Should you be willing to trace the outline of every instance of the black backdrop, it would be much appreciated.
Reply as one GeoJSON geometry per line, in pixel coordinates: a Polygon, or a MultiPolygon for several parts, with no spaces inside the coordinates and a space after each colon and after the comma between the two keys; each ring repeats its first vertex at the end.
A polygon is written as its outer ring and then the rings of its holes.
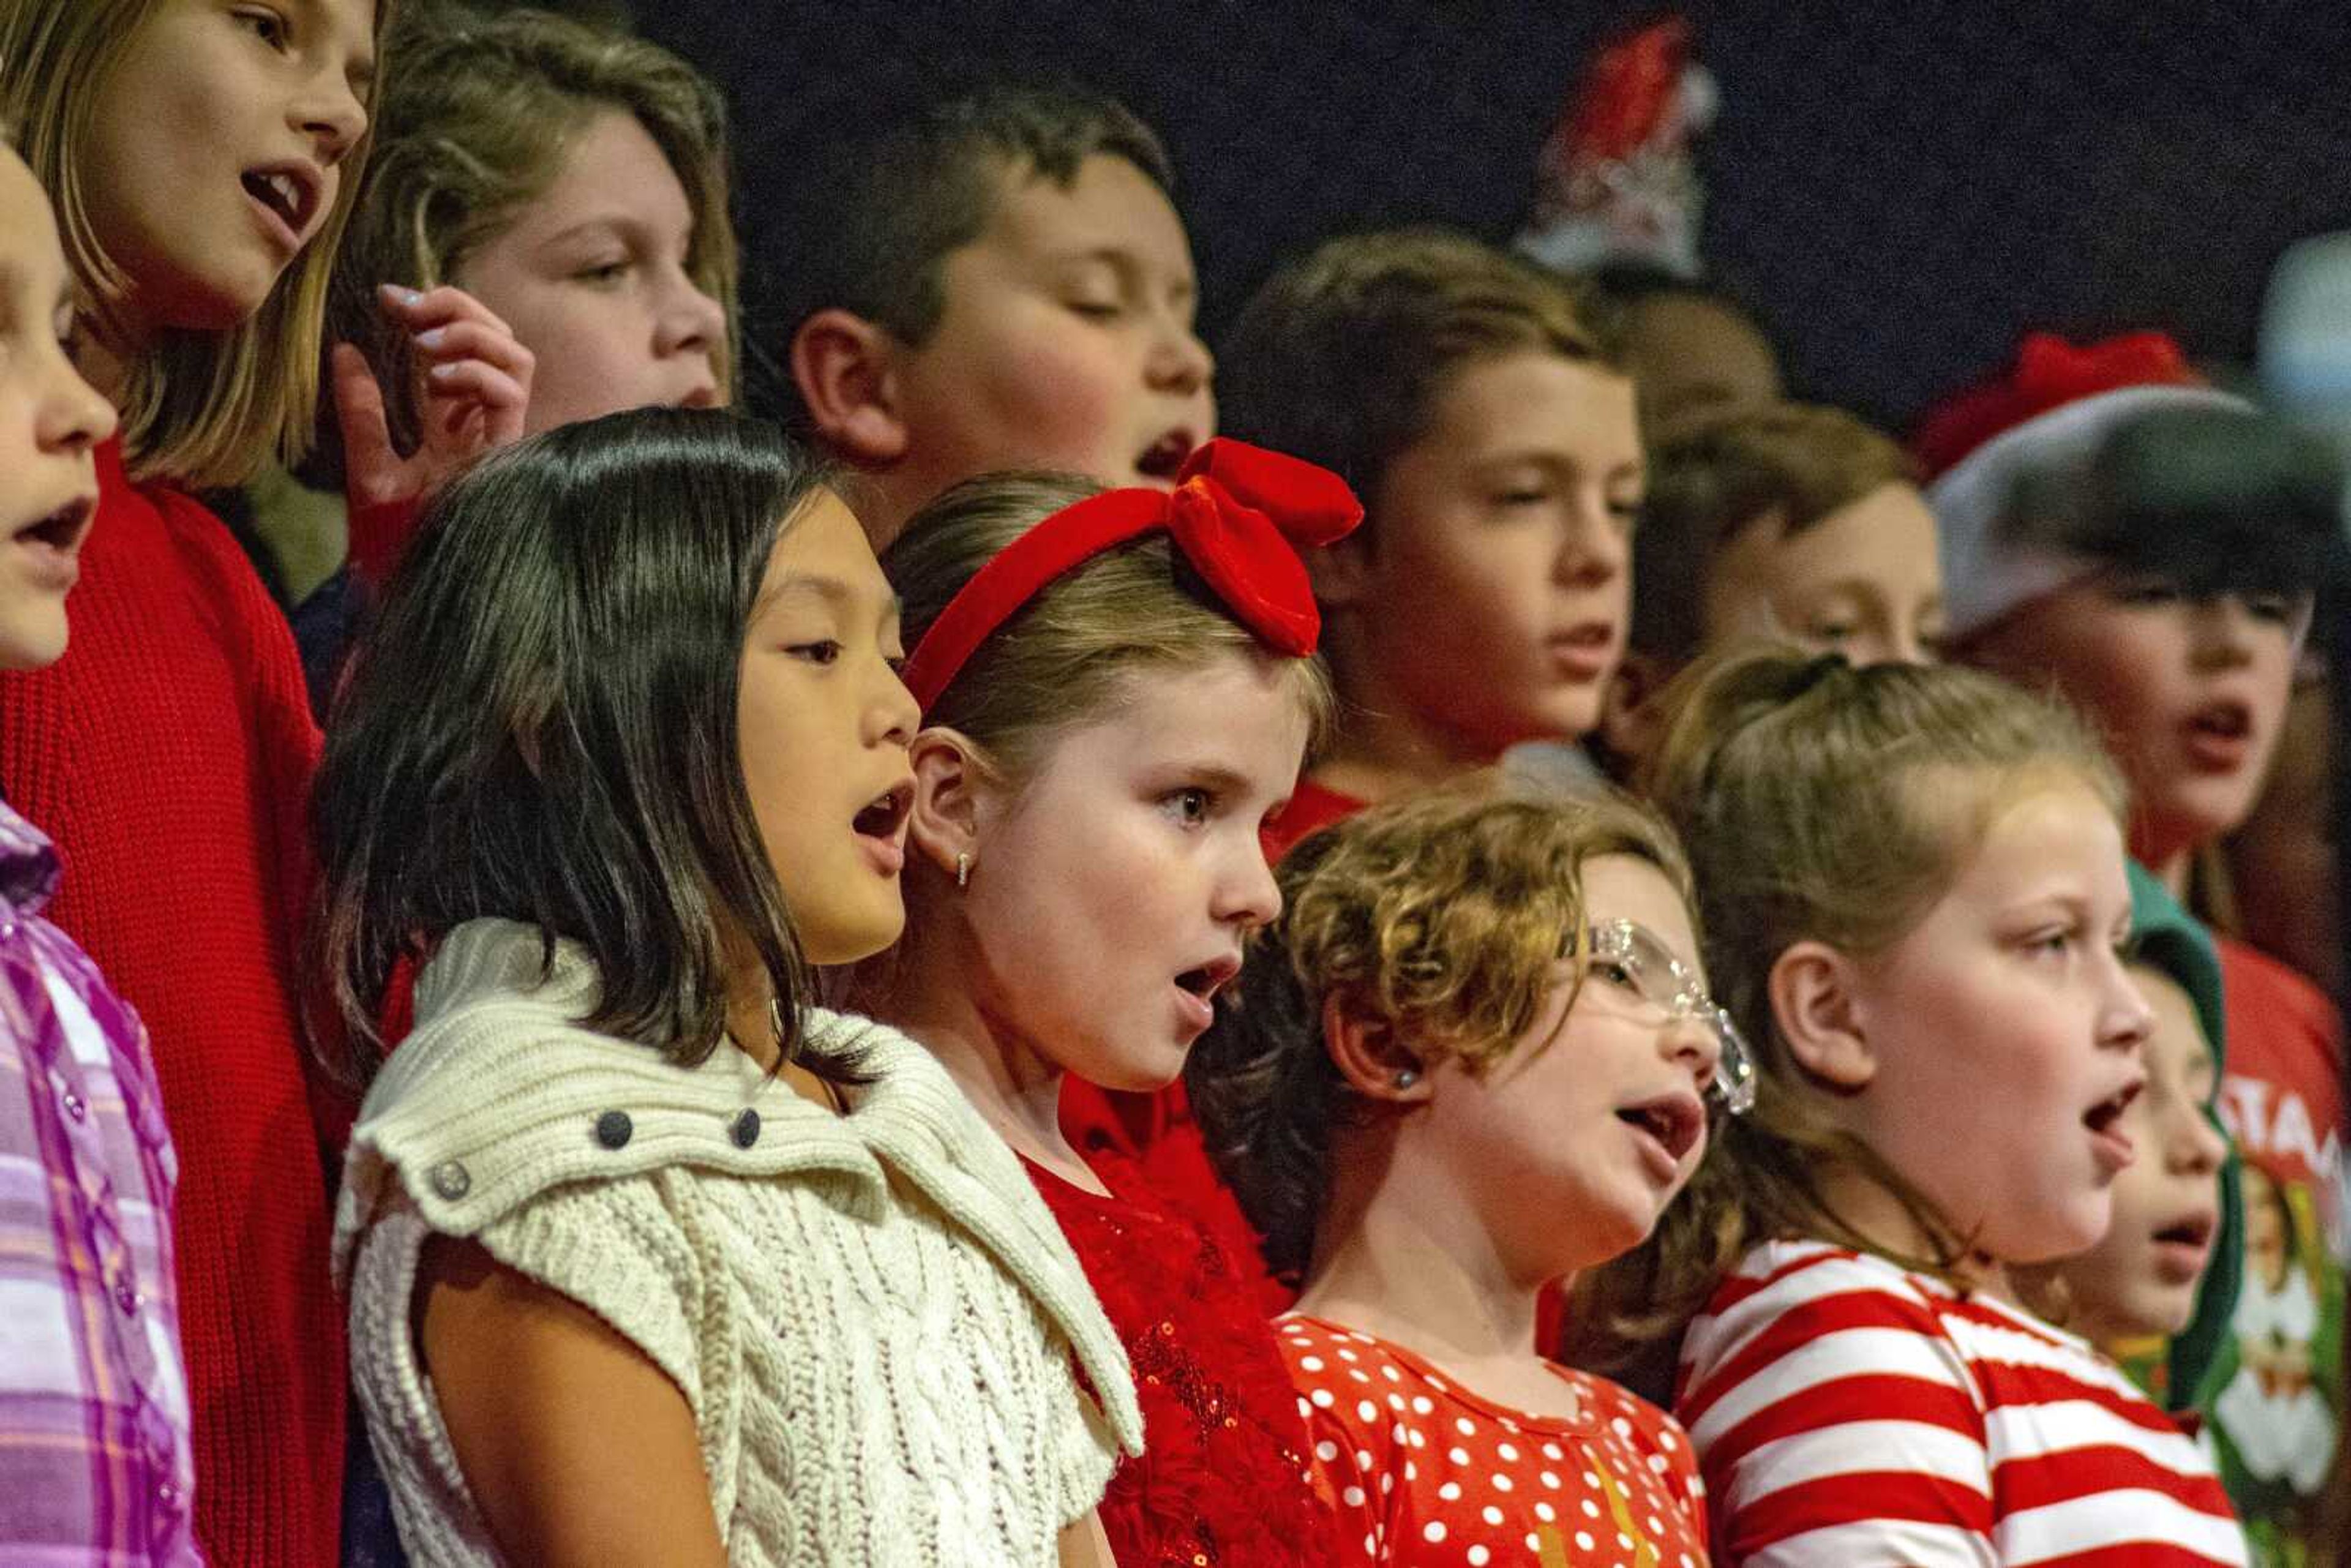
{"type": "MultiPolygon", "coordinates": [[[[1802,5],[1697,0],[1683,8],[1721,89],[1721,115],[1705,150],[1710,260],[1782,329],[1798,389],[1899,427],[1942,390],[1991,368],[2032,324],[2085,332],[2147,322],[2173,326],[2199,358],[2246,359],[2267,267],[2294,237],[2351,225],[2351,12],[2325,0],[2209,5],[2103,0],[1802,5]]],[[[1162,131],[1173,149],[1205,284],[1204,323],[1211,335],[1276,259],[1332,231],[1405,221],[1447,221],[1498,238],[1514,232],[1528,202],[1534,157],[1578,66],[1599,36],[1658,7],[1602,0],[1567,5],[1445,0],[1357,5],[1113,0],[636,0],[639,26],[713,72],[735,103],[743,151],[745,225],[757,245],[761,191],[822,126],[815,99],[893,59],[977,56],[1066,69],[1120,94],[1162,131]]]]}

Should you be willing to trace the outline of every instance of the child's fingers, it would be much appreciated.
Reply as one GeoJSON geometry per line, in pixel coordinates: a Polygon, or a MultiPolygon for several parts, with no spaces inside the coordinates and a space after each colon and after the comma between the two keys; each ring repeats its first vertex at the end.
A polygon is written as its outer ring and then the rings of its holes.
{"type": "Polygon", "coordinates": [[[401,462],[392,442],[383,393],[365,356],[350,343],[337,343],[330,355],[333,396],[350,487],[356,493],[371,496],[401,462]]]}
{"type": "Polygon", "coordinates": [[[492,323],[462,319],[417,334],[413,342],[427,361],[435,363],[452,363],[476,358],[491,364],[525,384],[535,367],[534,355],[509,333],[492,323]]]}
{"type": "Polygon", "coordinates": [[[434,401],[464,400],[479,404],[494,435],[502,429],[509,414],[517,424],[521,413],[528,406],[527,382],[483,360],[469,359],[453,363],[435,365],[427,371],[426,383],[434,401]]]}
{"type": "Polygon", "coordinates": [[[380,287],[378,298],[388,313],[415,332],[461,320],[483,322],[511,338],[511,327],[465,290],[447,285],[419,292],[387,284],[380,287]]]}

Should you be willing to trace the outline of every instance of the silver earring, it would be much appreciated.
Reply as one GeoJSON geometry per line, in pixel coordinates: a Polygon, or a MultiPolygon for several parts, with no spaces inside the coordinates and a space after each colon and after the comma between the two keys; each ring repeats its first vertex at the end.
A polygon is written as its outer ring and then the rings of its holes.
{"type": "Polygon", "coordinates": [[[1400,1090],[1409,1089],[1416,1082],[1419,1075],[1416,1070],[1406,1068],[1398,1070],[1395,1074],[1392,1082],[1395,1089],[1400,1090]]]}
{"type": "Polygon", "coordinates": [[[956,857],[956,886],[960,889],[967,886],[971,862],[971,856],[966,852],[958,852],[956,857]]]}

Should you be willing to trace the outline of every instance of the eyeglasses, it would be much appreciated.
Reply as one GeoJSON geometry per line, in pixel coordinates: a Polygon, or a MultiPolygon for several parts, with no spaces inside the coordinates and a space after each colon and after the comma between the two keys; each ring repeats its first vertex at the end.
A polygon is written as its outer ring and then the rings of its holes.
{"type": "Polygon", "coordinates": [[[1621,919],[1596,924],[1586,932],[1585,967],[1673,1018],[1693,1019],[1714,1033],[1719,1053],[1713,1079],[1705,1094],[1709,1104],[1734,1116],[1751,1110],[1757,1094],[1753,1054],[1727,1013],[1716,1005],[1698,978],[1683,967],[1659,936],[1633,921],[1621,919]]]}

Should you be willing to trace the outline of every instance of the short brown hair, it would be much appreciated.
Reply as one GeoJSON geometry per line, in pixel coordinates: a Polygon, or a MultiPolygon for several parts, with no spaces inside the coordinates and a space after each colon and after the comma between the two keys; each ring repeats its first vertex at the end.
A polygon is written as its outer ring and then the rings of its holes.
{"type": "MultiPolygon", "coordinates": [[[[171,332],[131,363],[118,403],[128,469],[135,478],[165,480],[190,490],[239,486],[273,457],[290,467],[310,450],[319,389],[326,306],[335,258],[356,200],[372,138],[372,123],[343,157],[336,202],[308,246],[283,273],[255,316],[223,332],[171,332]]],[[[0,0],[0,117],[17,125],[24,158],[54,203],[67,260],[100,329],[130,282],[91,226],[80,160],[102,88],[159,5],[157,0],[0,0]]],[[[376,0],[377,79],[389,71],[385,44],[397,0],[376,0]]]]}
{"type": "Polygon", "coordinates": [[[1849,1226],[1828,1204],[1824,1176],[1834,1167],[1861,1172],[1901,1201],[1929,1243],[1928,1256],[1893,1256],[1898,1265],[1953,1280],[1967,1242],[1928,1197],[1827,1114],[1829,1091],[1815,1085],[1787,1048],[1770,997],[1770,975],[1782,953],[1808,939],[1866,958],[1894,946],[1941,899],[2018,785],[2055,779],[2083,783],[2122,820],[2124,785],[2095,737],[2071,710],[1976,670],[1894,664],[1855,668],[1841,658],[1768,646],[1739,648],[1699,662],[1666,695],[1669,726],[1644,776],[1647,792],[1684,837],[1698,882],[1714,993],[1756,1052],[1758,1096],[1752,1112],[1721,1125],[1716,1145],[1643,1247],[1584,1276],[1578,1354],[1603,1362],[1679,1332],[1748,1249],[1768,1240],[1809,1235],[1866,1252],[1886,1250],[1849,1226]]]}
{"type": "MultiPolygon", "coordinates": [[[[761,214],[762,266],[778,360],[802,325],[819,310],[839,307],[874,322],[911,347],[925,343],[945,313],[944,264],[950,254],[979,237],[1013,184],[1039,177],[1067,189],[1092,156],[1123,159],[1172,197],[1175,172],[1164,146],[1149,127],[1115,99],[1066,78],[989,76],[867,94],[843,112],[777,193],[778,204],[761,214]]],[[[797,392],[784,374],[776,389],[798,410],[797,392]]]]}
{"type": "Polygon", "coordinates": [[[1673,833],[1658,817],[1626,798],[1599,789],[1572,795],[1541,792],[1487,771],[1374,806],[1300,842],[1276,869],[1285,907],[1278,921],[1249,935],[1249,958],[1216,1025],[1190,1056],[1186,1087],[1220,1168],[1266,1241],[1267,1260],[1277,1274],[1295,1278],[1308,1266],[1330,1187],[1332,1132],[1368,1108],[1350,1092],[1325,1048],[1322,1021],[1325,1000],[1391,1030],[1424,1060],[1459,1059],[1479,1072],[1499,1061],[1542,1014],[1559,958],[1579,943],[1586,922],[1581,870],[1593,857],[1625,853],[1656,865],[1688,901],[1688,872],[1673,833]]]}
{"type": "Polygon", "coordinates": [[[1308,459],[1342,474],[1366,500],[1374,499],[1389,462],[1425,434],[1436,399],[1448,380],[1468,363],[1529,350],[1614,367],[1614,337],[1588,309],[1580,286],[1462,234],[1433,227],[1332,238],[1275,273],[1247,303],[1220,350],[1217,391],[1222,423],[1228,434],[1308,459]]]}
{"type": "MultiPolygon", "coordinates": [[[[386,281],[424,290],[446,283],[470,252],[499,233],[559,177],[568,142],[600,110],[632,114],[664,153],[685,194],[695,225],[685,268],[696,286],[725,307],[730,333],[716,358],[722,386],[731,383],[738,256],[728,209],[730,185],[724,103],[716,89],[687,63],[653,44],[587,22],[528,8],[492,16],[441,3],[413,12],[392,42],[402,67],[387,82],[377,111],[376,145],[335,277],[329,314],[332,338],[362,345],[384,382],[392,433],[403,450],[418,436],[410,334],[384,317],[374,293],[386,281]]],[[[332,420],[321,419],[321,437],[332,439],[332,420]]]]}
{"type": "Polygon", "coordinates": [[[1662,444],[1651,453],[1647,497],[1634,541],[1635,598],[1629,634],[1633,649],[1679,663],[1702,647],[1704,584],[1715,553],[1745,529],[1767,521],[1792,537],[1888,485],[1917,483],[1917,467],[1898,444],[1844,412],[1828,407],[1787,403],[1719,417],[1662,444]]]}

